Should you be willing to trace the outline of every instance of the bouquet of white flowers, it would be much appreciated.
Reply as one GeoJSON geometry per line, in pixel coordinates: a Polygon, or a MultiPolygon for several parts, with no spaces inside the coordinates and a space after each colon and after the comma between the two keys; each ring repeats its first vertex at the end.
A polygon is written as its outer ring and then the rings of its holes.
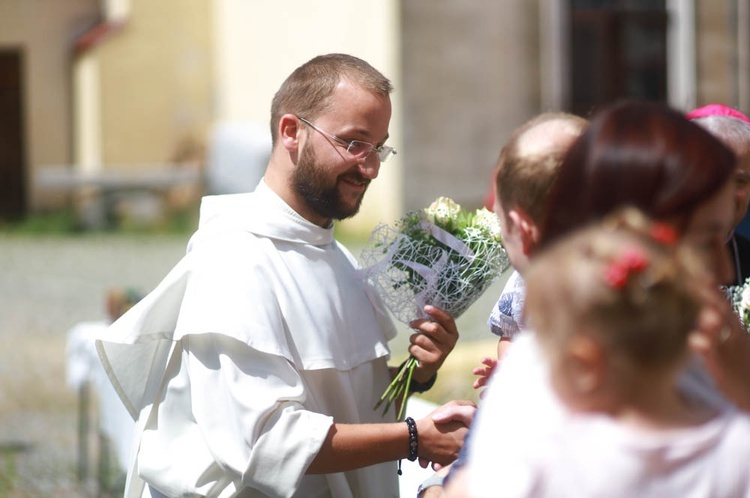
{"type": "Polygon", "coordinates": [[[750,278],[748,278],[740,285],[728,287],[727,292],[731,300],[735,311],[743,324],[748,331],[750,331],[750,278]]]}
{"type": "MultiPolygon", "coordinates": [[[[424,210],[407,213],[394,227],[379,225],[372,233],[368,244],[361,255],[364,275],[396,318],[407,324],[416,318],[425,318],[423,307],[430,304],[440,308],[457,318],[472,304],[510,264],[502,244],[497,216],[484,208],[469,213],[449,198],[440,197],[424,210]]],[[[398,419],[402,417],[416,360],[410,356],[376,406],[385,403],[384,414],[395,399],[402,399],[398,419]]]]}

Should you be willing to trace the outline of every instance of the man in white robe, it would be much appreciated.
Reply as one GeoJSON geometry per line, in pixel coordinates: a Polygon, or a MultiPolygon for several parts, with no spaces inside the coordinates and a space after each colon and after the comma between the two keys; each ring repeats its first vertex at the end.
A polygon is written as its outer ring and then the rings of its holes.
{"type": "MultiPolygon", "coordinates": [[[[423,417],[412,428],[372,408],[390,381],[387,342],[396,331],[357,275],[355,258],[333,238],[333,220],[355,215],[370,181],[377,176],[381,162],[394,150],[385,146],[391,113],[390,82],[367,63],[351,56],[333,54],[313,59],[293,72],[275,95],[272,110],[273,151],[263,180],[254,193],[207,197],[202,203],[200,227],[189,243],[188,253],[152,293],[112,326],[97,347],[110,379],[133,417],[138,421],[126,496],[294,497],[396,497],[398,490],[395,460],[408,458],[447,464],[456,457],[475,407],[460,402],[442,410],[441,418],[423,417]],[[416,432],[418,444],[412,451],[410,443],[416,432]]],[[[417,320],[409,352],[419,360],[412,389],[428,386],[458,338],[454,321],[439,309],[426,308],[432,320],[417,320]]]]}

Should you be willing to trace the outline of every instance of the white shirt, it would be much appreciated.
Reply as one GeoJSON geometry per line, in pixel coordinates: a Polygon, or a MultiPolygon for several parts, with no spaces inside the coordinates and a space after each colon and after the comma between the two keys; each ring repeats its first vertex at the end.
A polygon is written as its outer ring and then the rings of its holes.
{"type": "Polygon", "coordinates": [[[658,498],[669,497],[692,498],[750,498],[750,418],[735,411],[728,411],[701,425],[677,430],[654,432],[640,431],[627,427],[604,415],[582,415],[574,417],[550,438],[547,444],[533,452],[523,452],[511,461],[496,461],[497,467],[491,475],[472,485],[475,497],[534,498],[658,498]]]}
{"type": "Polygon", "coordinates": [[[723,415],[710,423],[679,435],[659,438],[633,435],[605,417],[574,415],[565,408],[551,389],[548,369],[533,333],[523,332],[517,338],[493,377],[473,424],[467,466],[469,494],[472,498],[533,496],[538,497],[659,497],[663,496],[698,497],[750,497],[750,423],[746,415],[740,415],[711,387],[695,364],[681,378],[680,387],[683,393],[720,410],[723,415]],[[674,454],[683,455],[684,459],[669,460],[674,454]],[[672,465],[665,469],[659,465],[672,465]]]}
{"type": "Polygon", "coordinates": [[[127,496],[141,496],[140,478],[167,496],[209,496],[386,497],[399,495],[394,462],[343,473],[323,475],[304,475],[333,423],[393,422],[393,413],[383,416],[372,408],[389,381],[387,341],[397,333],[389,317],[379,314],[370,294],[356,275],[354,258],[334,240],[332,228],[323,229],[301,218],[262,182],[255,193],[207,197],[202,203],[200,228],[191,240],[188,253],[155,290],[115,323],[98,345],[105,367],[131,413],[139,418],[139,432],[127,496]]]}

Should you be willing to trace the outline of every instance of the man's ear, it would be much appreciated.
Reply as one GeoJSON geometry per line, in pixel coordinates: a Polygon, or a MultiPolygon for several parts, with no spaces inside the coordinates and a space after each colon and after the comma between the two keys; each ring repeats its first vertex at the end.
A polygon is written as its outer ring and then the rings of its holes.
{"type": "Polygon", "coordinates": [[[278,126],[278,134],[279,140],[286,149],[291,152],[293,151],[297,151],[299,144],[298,135],[301,128],[298,118],[292,114],[285,114],[280,118],[278,126]]]}
{"type": "Polygon", "coordinates": [[[517,228],[519,232],[524,254],[528,255],[533,251],[536,246],[540,236],[537,224],[525,213],[519,209],[512,209],[508,214],[512,222],[517,228]]]}

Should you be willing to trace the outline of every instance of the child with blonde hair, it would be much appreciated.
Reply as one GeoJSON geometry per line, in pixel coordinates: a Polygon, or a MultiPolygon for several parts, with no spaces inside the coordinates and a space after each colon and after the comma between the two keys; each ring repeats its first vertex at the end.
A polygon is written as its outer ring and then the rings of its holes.
{"type": "Polygon", "coordinates": [[[675,386],[689,359],[688,337],[702,312],[701,290],[709,277],[701,259],[684,246],[676,243],[677,233],[667,225],[650,223],[637,211],[631,208],[561,239],[535,257],[526,274],[525,321],[536,332],[552,389],[567,411],[564,422],[549,435],[528,445],[523,451],[491,463],[503,472],[501,477],[472,473],[468,482],[458,478],[449,496],[487,497],[666,497],[750,497],[750,417],[727,405],[715,407],[689,401],[675,386]]]}

